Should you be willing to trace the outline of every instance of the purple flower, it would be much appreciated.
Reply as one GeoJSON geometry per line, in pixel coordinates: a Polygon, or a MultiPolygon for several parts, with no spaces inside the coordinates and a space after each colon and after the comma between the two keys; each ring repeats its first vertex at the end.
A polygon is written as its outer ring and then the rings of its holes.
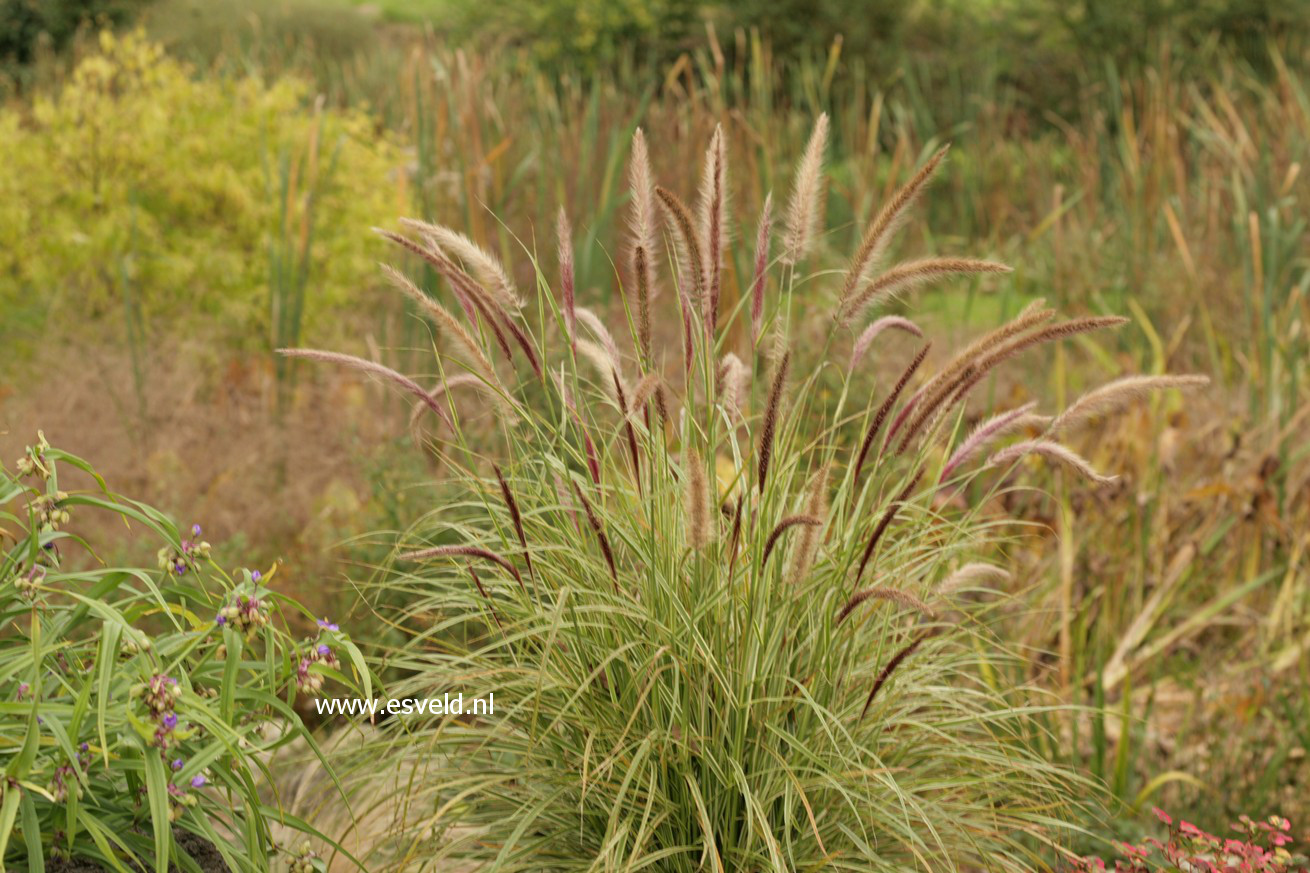
{"type": "Polygon", "coordinates": [[[192,778],[190,783],[193,788],[198,788],[203,787],[206,783],[206,778],[202,775],[198,774],[192,778]]]}
{"type": "Polygon", "coordinates": [[[226,624],[227,620],[226,616],[220,615],[216,618],[216,625],[222,626],[226,624]]]}
{"type": "Polygon", "coordinates": [[[184,761],[180,758],[174,760],[171,764],[171,768],[175,771],[180,770],[184,765],[184,761]]]}
{"type": "Polygon", "coordinates": [[[201,532],[201,526],[198,524],[193,524],[192,528],[192,532],[194,536],[200,536],[201,532]]]}
{"type": "Polygon", "coordinates": [[[326,656],[330,654],[331,650],[326,644],[319,644],[317,647],[317,651],[319,655],[326,656]]]}
{"type": "Polygon", "coordinates": [[[19,684],[17,691],[17,698],[20,702],[26,697],[30,690],[30,685],[26,681],[19,684]]]}
{"type": "Polygon", "coordinates": [[[87,752],[89,749],[89,744],[85,742],[82,742],[79,747],[81,752],[87,752]]]}
{"type": "Polygon", "coordinates": [[[256,582],[260,581],[262,577],[262,573],[257,570],[251,572],[252,581],[256,582]]]}
{"type": "Polygon", "coordinates": [[[318,627],[334,632],[339,631],[339,626],[336,624],[329,621],[327,618],[319,619],[317,623],[318,627]]]}
{"type": "Polygon", "coordinates": [[[161,724],[165,731],[171,731],[176,727],[178,720],[178,716],[172,711],[165,713],[161,719],[161,724]]]}

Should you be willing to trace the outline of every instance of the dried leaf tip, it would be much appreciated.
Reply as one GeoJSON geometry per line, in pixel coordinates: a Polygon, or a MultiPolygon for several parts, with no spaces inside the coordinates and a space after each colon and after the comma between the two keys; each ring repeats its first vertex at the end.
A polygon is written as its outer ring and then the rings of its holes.
{"type": "Polygon", "coordinates": [[[823,160],[828,138],[829,121],[825,112],[818,119],[798,165],[787,213],[785,245],[783,263],[795,264],[807,255],[820,228],[823,196],[823,160]]]}

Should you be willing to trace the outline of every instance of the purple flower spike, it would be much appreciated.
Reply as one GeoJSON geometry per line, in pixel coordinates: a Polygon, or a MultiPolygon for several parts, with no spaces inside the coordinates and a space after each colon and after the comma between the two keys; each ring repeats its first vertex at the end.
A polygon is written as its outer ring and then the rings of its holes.
{"type": "Polygon", "coordinates": [[[206,783],[206,778],[202,775],[197,775],[192,778],[190,785],[194,788],[198,788],[203,787],[206,783]]]}

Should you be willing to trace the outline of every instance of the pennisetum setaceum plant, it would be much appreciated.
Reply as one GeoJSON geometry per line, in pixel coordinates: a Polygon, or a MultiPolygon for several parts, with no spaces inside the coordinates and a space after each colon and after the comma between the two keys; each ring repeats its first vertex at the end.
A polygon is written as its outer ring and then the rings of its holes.
{"type": "Polygon", "coordinates": [[[416,770],[389,863],[429,863],[433,869],[722,871],[1030,869],[1046,867],[1077,780],[1030,749],[1030,699],[993,667],[1007,656],[970,592],[1005,574],[977,557],[995,536],[997,522],[959,498],[967,479],[995,490],[1018,460],[1039,455],[1092,479],[1104,478],[1057,438],[1149,389],[1200,385],[1200,377],[1131,378],[1090,393],[1053,418],[1029,405],[997,412],[963,435],[964,405],[1001,363],[1042,344],[1123,323],[1118,317],[1059,320],[1038,301],[929,371],[927,342],[878,377],[875,393],[863,397],[874,338],[890,329],[922,338],[921,328],[900,315],[862,322],[901,291],[951,275],[1006,272],[992,261],[937,257],[884,266],[888,244],[946,155],[935,153],[875,217],[844,273],[817,273],[808,265],[821,222],[827,117],[821,117],[801,160],[778,234],[769,200],[749,242],[754,274],[729,290],[728,176],[722,131],[711,139],[694,208],[652,179],[642,132],[634,138],[629,171],[631,230],[620,266],[622,317],[607,324],[575,300],[569,221],[560,213],[557,286],[534,256],[537,292],[527,306],[504,267],[460,233],[416,221],[381,234],[440,274],[454,304],[448,307],[392,269],[387,275],[429,314],[438,339],[438,379],[433,389],[369,361],[306,349],[283,353],[355,366],[412,393],[452,477],[451,501],[415,523],[380,580],[411,638],[385,660],[400,678],[393,697],[495,693],[495,715],[406,718],[382,739],[389,759],[416,770]],[[795,327],[822,319],[823,350],[791,347],[795,327]],[[827,363],[844,336],[856,336],[846,365],[827,363]]]}

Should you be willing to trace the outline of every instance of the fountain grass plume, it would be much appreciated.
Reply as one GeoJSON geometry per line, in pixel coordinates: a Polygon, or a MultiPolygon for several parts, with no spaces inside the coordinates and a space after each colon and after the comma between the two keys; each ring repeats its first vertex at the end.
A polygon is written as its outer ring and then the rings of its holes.
{"type": "Polygon", "coordinates": [[[562,300],[561,304],[567,332],[571,342],[576,344],[575,281],[572,235],[571,228],[565,211],[561,205],[557,215],[556,229],[562,300]]]}
{"type": "Polygon", "coordinates": [[[436,414],[451,427],[455,426],[448,412],[438,404],[432,394],[411,379],[384,365],[348,354],[313,349],[295,348],[281,348],[276,350],[278,354],[288,357],[304,359],[341,365],[378,377],[395,385],[418,398],[421,403],[436,414]]]}
{"type": "Polygon", "coordinates": [[[644,133],[639,127],[634,135],[629,166],[629,185],[631,193],[630,233],[631,237],[631,280],[637,296],[638,346],[644,359],[650,360],[652,342],[651,301],[657,294],[655,267],[656,237],[656,198],[644,133]]]}
{"type": "Polygon", "coordinates": [[[773,220],[772,191],[766,197],[757,228],[754,261],[754,271],[751,283],[751,306],[752,346],[758,342],[764,310],[764,297],[767,280],[767,272],[773,220]]]}
{"type": "Polygon", "coordinates": [[[994,453],[987,461],[987,467],[1000,467],[1014,462],[1028,456],[1038,456],[1055,462],[1098,484],[1105,484],[1113,481],[1118,477],[1111,475],[1104,475],[1096,471],[1090,462],[1063,444],[1047,439],[1033,439],[1011,445],[994,453]]]}
{"type": "Polygon", "coordinates": [[[772,381],[761,434],[759,456],[757,467],[757,484],[762,493],[766,484],[783,400],[783,396],[791,361],[791,352],[785,352],[772,381]]]}
{"type": "Polygon", "coordinates": [[[896,265],[869,282],[838,309],[838,321],[843,326],[849,326],[858,319],[869,309],[886,301],[901,292],[952,274],[1010,273],[1012,268],[996,262],[965,258],[925,258],[896,265]]]}
{"type": "Polygon", "coordinates": [[[919,338],[924,336],[922,329],[908,319],[902,316],[883,316],[867,326],[854,343],[852,349],[851,358],[848,370],[854,372],[871,346],[874,339],[884,331],[890,329],[900,330],[919,338]]]}
{"type": "Polygon", "coordinates": [[[823,163],[828,138],[829,120],[826,113],[819,116],[798,166],[787,210],[783,260],[784,264],[795,265],[808,254],[820,229],[822,218],[822,206],[824,194],[823,163]]]}
{"type": "Polygon", "coordinates": [[[692,299],[700,306],[704,305],[706,284],[705,265],[702,246],[692,215],[684,203],[671,191],[661,186],[656,186],[655,191],[659,200],[671,218],[684,252],[682,260],[684,269],[690,273],[692,280],[692,299]]]}
{"type": "Polygon", "coordinates": [[[935,612],[929,605],[911,593],[899,589],[886,586],[875,586],[857,591],[843,606],[836,618],[837,624],[841,624],[861,605],[871,599],[890,602],[918,612],[930,618],[935,617],[935,612]]]}
{"type": "Polygon", "coordinates": [[[449,252],[462,261],[472,272],[482,287],[495,298],[498,305],[508,311],[515,311],[523,307],[523,300],[502,263],[495,256],[464,234],[443,226],[411,219],[402,219],[402,223],[428,240],[438,248],[449,252]]]}
{"type": "Polygon", "coordinates": [[[847,301],[852,300],[858,286],[867,279],[869,271],[880,261],[892,236],[908,217],[909,209],[917,200],[947,154],[950,146],[945,146],[937,151],[912,178],[884,205],[866,231],[848,268],[841,293],[842,309],[846,308],[847,301]]]}
{"type": "Polygon", "coordinates": [[[1089,391],[1080,397],[1055,419],[1050,428],[1052,434],[1075,429],[1096,418],[1112,414],[1132,402],[1143,398],[1156,391],[1171,389],[1186,391],[1199,389],[1209,384],[1209,378],[1202,375],[1165,375],[1159,376],[1135,375],[1122,378],[1089,391]]]}
{"type": "Polygon", "coordinates": [[[698,229],[703,245],[704,264],[702,271],[708,285],[703,318],[708,332],[713,333],[717,328],[721,291],[727,215],[727,169],[722,125],[716,127],[705,156],[703,175],[698,200],[698,229]]]}
{"type": "MultiPolygon", "coordinates": [[[[871,420],[859,449],[854,467],[853,480],[858,484],[863,469],[872,446],[885,420],[907,385],[924,361],[932,346],[931,342],[924,345],[901,374],[892,390],[887,396],[871,420]]],[[[908,404],[904,411],[909,412],[908,404]]]]}

